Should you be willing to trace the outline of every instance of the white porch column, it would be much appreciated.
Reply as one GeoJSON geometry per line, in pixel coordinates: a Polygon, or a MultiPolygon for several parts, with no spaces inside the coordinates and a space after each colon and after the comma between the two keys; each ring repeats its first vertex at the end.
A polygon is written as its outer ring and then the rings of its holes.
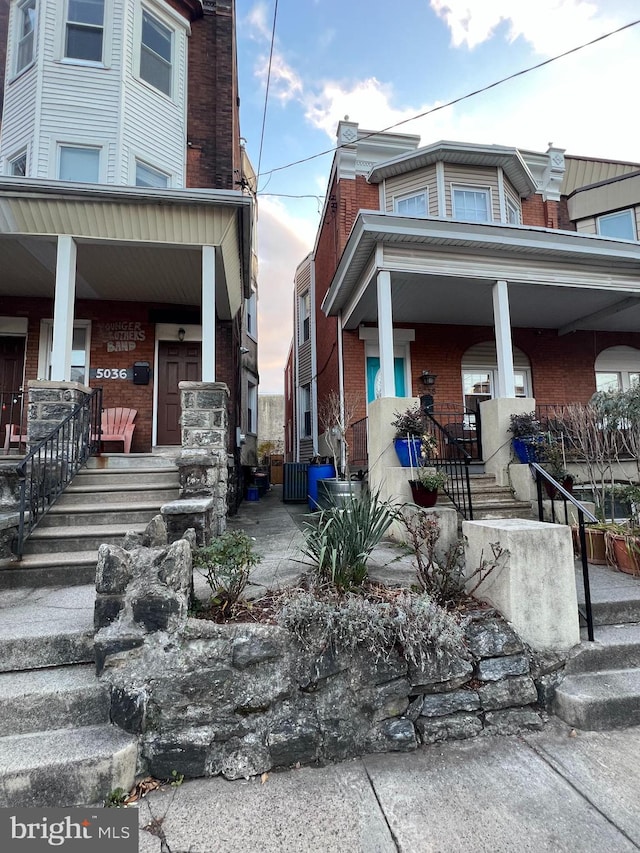
{"type": "Polygon", "coordinates": [[[216,382],[216,355],[215,351],[216,339],[215,248],[214,246],[202,246],[202,303],[201,307],[202,321],[202,382],[216,382]]]}
{"type": "Polygon", "coordinates": [[[508,293],[508,286],[506,281],[497,281],[493,286],[493,306],[497,356],[498,379],[497,398],[515,398],[515,382],[508,293]]]}
{"type": "Polygon", "coordinates": [[[71,381],[71,361],[73,334],[77,251],[76,243],[70,235],[59,235],[57,239],[57,249],[52,348],[51,365],[51,381],[71,381]]]}
{"type": "Polygon", "coordinates": [[[377,293],[378,327],[380,361],[381,397],[395,397],[394,358],[393,326],[392,311],[391,284],[390,271],[382,270],[377,273],[377,293]]]}

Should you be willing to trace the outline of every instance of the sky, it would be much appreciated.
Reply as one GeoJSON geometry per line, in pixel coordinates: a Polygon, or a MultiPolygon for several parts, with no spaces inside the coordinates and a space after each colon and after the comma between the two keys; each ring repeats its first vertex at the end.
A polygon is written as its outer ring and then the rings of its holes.
{"type": "Polygon", "coordinates": [[[640,24],[510,81],[421,118],[412,118],[587,42],[640,18],[639,0],[392,0],[278,0],[273,52],[269,63],[276,0],[236,0],[241,133],[254,168],[260,171],[258,190],[258,242],[259,276],[258,329],[260,393],[283,393],[283,372],[292,333],[293,280],[297,266],[313,248],[333,153],[313,157],[335,147],[337,123],[346,116],[365,130],[380,130],[407,119],[397,132],[419,134],[422,146],[441,140],[509,145],[544,152],[551,143],[569,154],[640,162],[636,85],[640,75],[640,24]],[[269,66],[271,70],[265,114],[265,96],[269,66]],[[312,156],[305,164],[289,165],[312,156]]]}

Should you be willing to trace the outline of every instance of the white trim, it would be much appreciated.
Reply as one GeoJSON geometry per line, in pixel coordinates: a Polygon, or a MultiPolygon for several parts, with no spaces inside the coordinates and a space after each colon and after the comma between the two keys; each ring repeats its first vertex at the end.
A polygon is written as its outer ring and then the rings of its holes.
{"type": "Polygon", "coordinates": [[[380,361],[382,385],[382,397],[393,397],[395,393],[394,361],[393,352],[393,325],[391,279],[389,270],[380,270],[377,275],[376,282],[380,361]]]}
{"type": "MultiPolygon", "coordinates": [[[[141,85],[147,87],[161,97],[167,99],[173,103],[177,103],[179,72],[179,64],[178,60],[187,55],[186,37],[190,34],[191,30],[188,22],[173,10],[166,6],[161,7],[157,4],[148,0],[138,5],[135,12],[133,31],[133,43],[132,74],[135,80],[141,85]],[[140,70],[141,60],[143,11],[153,17],[163,26],[171,31],[171,90],[168,94],[149,81],[141,77],[140,70]],[[178,27],[182,29],[180,33],[178,27]]],[[[185,58],[185,75],[187,74],[185,58]]],[[[185,90],[187,81],[185,76],[185,90]]]]}
{"type": "Polygon", "coordinates": [[[70,381],[71,357],[74,320],[77,248],[74,239],[67,235],[58,235],[57,242],[55,286],[53,332],[51,362],[51,381],[70,381]]]}
{"type": "Polygon", "coordinates": [[[21,177],[27,177],[30,170],[29,168],[30,164],[30,142],[28,142],[19,148],[13,155],[9,155],[5,160],[5,166],[4,170],[7,176],[20,178],[21,177]],[[25,176],[16,176],[12,174],[11,168],[14,162],[21,158],[24,155],[26,159],[25,168],[25,176]]]}
{"type": "Polygon", "coordinates": [[[40,22],[40,6],[41,0],[20,0],[15,5],[12,26],[12,54],[9,65],[11,70],[8,85],[35,65],[37,53],[38,39],[38,33],[40,22]],[[34,5],[35,21],[31,33],[31,59],[19,68],[17,66],[19,54],[20,42],[20,27],[23,17],[23,7],[32,1],[34,5]]]}
{"type": "MultiPolygon", "coordinates": [[[[45,318],[40,321],[38,348],[38,363],[37,378],[40,380],[50,380],[49,370],[51,363],[51,344],[53,333],[53,326],[54,320],[51,318],[45,318]]],[[[91,339],[92,321],[73,318],[73,331],[77,328],[81,328],[85,330],[85,361],[86,373],[84,385],[89,386],[89,374],[91,363],[91,339]]]]}
{"type": "MultiPolygon", "coordinates": [[[[339,397],[340,407],[340,418],[342,423],[344,423],[345,403],[344,367],[343,336],[342,317],[339,313],[337,320],[337,334],[338,366],[339,397]]],[[[340,469],[344,472],[346,459],[344,442],[340,440],[340,469]]]]}
{"type": "Polygon", "coordinates": [[[499,216],[500,222],[507,223],[506,214],[506,201],[505,194],[504,173],[502,167],[498,167],[497,170],[498,190],[499,216]]]}
{"type": "Polygon", "coordinates": [[[602,236],[609,239],[626,239],[637,240],[637,231],[635,211],[633,208],[623,208],[623,209],[597,215],[594,217],[598,236],[602,236]],[[600,228],[600,224],[603,220],[612,219],[618,217],[622,214],[628,214],[628,217],[631,223],[633,236],[631,238],[615,237],[611,237],[608,235],[602,235],[600,228]]]}
{"type": "Polygon", "coordinates": [[[28,331],[28,318],[23,318],[4,316],[0,316],[0,335],[5,336],[26,336],[28,331]]]}
{"type": "MultiPolygon", "coordinates": [[[[91,139],[73,140],[61,138],[53,138],[51,141],[51,151],[49,161],[49,173],[51,178],[56,181],[60,180],[61,154],[62,148],[73,148],[85,150],[94,150],[98,152],[98,183],[106,183],[108,153],[104,140],[91,139]],[[107,156],[105,158],[105,151],[107,152],[107,156]]],[[[80,184],[89,185],[93,182],[77,181],[80,184]]]]}
{"type": "MultiPolygon", "coordinates": [[[[398,328],[393,330],[394,345],[404,345],[409,343],[415,341],[416,335],[415,329],[398,328]]],[[[358,331],[359,333],[359,339],[369,343],[378,343],[379,335],[377,326],[361,326],[358,331]]]]}
{"type": "Polygon", "coordinates": [[[309,286],[311,313],[310,330],[311,352],[311,377],[312,421],[313,451],[314,456],[318,454],[318,449],[319,441],[318,437],[319,429],[317,405],[318,394],[317,381],[317,354],[316,347],[317,341],[316,328],[316,305],[315,290],[316,286],[315,273],[315,260],[310,260],[310,279],[309,286]]]}
{"type": "Polygon", "coordinates": [[[506,281],[496,281],[492,289],[494,321],[498,369],[498,381],[497,396],[501,398],[515,398],[515,384],[513,354],[509,305],[508,285],[506,281]]]}
{"type": "Polygon", "coordinates": [[[111,67],[112,52],[113,8],[114,4],[108,0],[103,1],[102,46],[102,56],[100,60],[88,60],[66,56],[66,31],[68,20],[68,12],[69,0],[64,0],[63,13],[58,22],[58,29],[54,61],[64,65],[71,65],[107,69],[111,67]]]}
{"type": "Polygon", "coordinates": [[[488,185],[471,185],[462,183],[450,182],[451,218],[456,221],[473,224],[489,224],[494,222],[493,211],[492,186],[488,185]],[[455,195],[455,190],[466,192],[485,194],[488,202],[488,215],[490,217],[486,220],[471,220],[462,218],[456,214],[455,195]]]}
{"type": "Polygon", "coordinates": [[[170,188],[174,183],[174,173],[163,169],[154,164],[151,159],[143,155],[139,156],[130,148],[129,162],[130,160],[130,183],[135,186],[142,186],[137,183],[137,175],[138,165],[142,166],[150,171],[162,176],[167,179],[166,185],[161,187],[150,187],[160,189],[170,188]]]}
{"type": "Polygon", "coordinates": [[[202,245],[202,298],[201,302],[202,312],[202,372],[201,377],[203,382],[216,382],[216,376],[216,254],[215,246],[202,245]]]}
{"type": "Polygon", "coordinates": [[[438,216],[442,218],[446,218],[446,187],[444,162],[441,160],[436,161],[436,181],[438,197],[438,216]]]}
{"type": "Polygon", "coordinates": [[[402,216],[421,216],[428,217],[429,213],[429,197],[428,186],[422,189],[393,196],[393,210],[395,214],[402,216]],[[398,203],[420,197],[424,197],[425,203],[425,210],[424,214],[415,214],[398,211],[398,203]]]}

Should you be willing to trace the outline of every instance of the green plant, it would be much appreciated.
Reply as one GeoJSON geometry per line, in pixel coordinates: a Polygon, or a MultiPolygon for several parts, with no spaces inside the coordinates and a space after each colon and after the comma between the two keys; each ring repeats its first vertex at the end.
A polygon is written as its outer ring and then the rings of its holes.
{"type": "Polygon", "coordinates": [[[415,479],[427,490],[432,491],[444,488],[448,479],[446,474],[429,467],[419,466],[415,471],[415,479]]]}
{"type": "Polygon", "coordinates": [[[360,495],[349,500],[345,506],[335,504],[317,513],[313,520],[305,522],[303,530],[304,536],[303,554],[308,558],[320,583],[328,583],[343,591],[362,584],[367,575],[367,561],[372,550],[380,541],[397,515],[397,509],[390,503],[380,499],[379,494],[363,490],[360,495]]]}
{"type": "Polygon", "coordinates": [[[403,591],[382,590],[372,591],[368,597],[352,593],[338,595],[335,591],[325,590],[319,591],[291,591],[283,597],[277,616],[278,623],[293,633],[301,645],[316,652],[329,648],[339,651],[355,652],[365,650],[376,658],[389,657],[395,648],[400,648],[406,659],[419,666],[424,665],[430,654],[441,655],[447,653],[468,657],[463,632],[456,618],[434,602],[428,594],[403,591]]]}
{"type": "Polygon", "coordinates": [[[199,549],[194,554],[194,567],[198,569],[205,578],[211,590],[212,596],[211,603],[223,609],[231,608],[241,597],[247,584],[251,569],[260,562],[260,557],[254,553],[252,539],[243,531],[228,531],[213,539],[210,544],[199,549]]]}
{"type": "Polygon", "coordinates": [[[391,421],[391,426],[395,428],[397,438],[403,439],[408,437],[417,438],[422,438],[425,432],[425,424],[424,417],[419,405],[407,408],[404,412],[394,412],[394,420],[391,421]]]}
{"type": "Polygon", "coordinates": [[[509,430],[514,438],[524,439],[527,438],[536,438],[542,435],[542,426],[540,421],[537,416],[535,411],[517,414],[513,413],[510,416],[510,425],[509,430]]]}
{"type": "Polygon", "coordinates": [[[104,801],[104,808],[123,808],[127,807],[126,801],[128,797],[128,792],[121,788],[119,786],[108,793],[104,801]]]}

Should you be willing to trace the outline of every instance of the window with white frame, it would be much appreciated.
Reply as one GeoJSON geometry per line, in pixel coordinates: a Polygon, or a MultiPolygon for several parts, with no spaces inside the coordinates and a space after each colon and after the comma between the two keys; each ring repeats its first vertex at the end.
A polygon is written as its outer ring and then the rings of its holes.
{"type": "Polygon", "coordinates": [[[100,148],[94,147],[86,147],[67,145],[59,145],[58,179],[65,181],[76,181],[90,183],[98,183],[100,176],[100,148]]]}
{"type": "Polygon", "coordinates": [[[17,74],[33,62],[35,46],[36,20],[36,0],[23,0],[17,7],[16,57],[15,66],[15,73],[17,74]]]}
{"type": "Polygon", "coordinates": [[[470,187],[452,187],[453,211],[453,218],[460,220],[474,222],[489,222],[491,219],[490,210],[490,193],[489,189],[481,189],[470,187]]]}
{"type": "Polygon", "coordinates": [[[397,214],[409,216],[426,217],[428,212],[428,192],[425,190],[420,192],[394,197],[394,209],[397,214]]]}
{"type": "Polygon", "coordinates": [[[626,346],[618,346],[605,349],[597,357],[595,363],[595,374],[596,390],[601,391],[625,391],[640,384],[640,350],[626,346]]]}
{"type": "Polygon", "coordinates": [[[90,62],[103,62],[104,12],[104,0],[67,0],[67,14],[65,26],[65,34],[64,57],[90,62]]]}
{"type": "Polygon", "coordinates": [[[140,59],[140,78],[144,80],[165,94],[171,96],[172,86],[173,31],[146,10],[143,9],[142,16],[141,46],[140,59]]]}
{"type": "Polygon", "coordinates": [[[310,339],[310,294],[308,290],[299,297],[299,341],[301,344],[310,339]]]}
{"type": "Polygon", "coordinates": [[[311,385],[307,384],[300,387],[300,411],[301,415],[300,422],[300,438],[308,438],[312,436],[311,421],[311,385]]]}
{"type": "Polygon", "coordinates": [[[634,219],[633,210],[629,209],[597,217],[597,226],[598,234],[609,237],[630,240],[637,240],[634,219]]]}
{"type": "Polygon", "coordinates": [[[248,385],[247,408],[247,433],[257,434],[257,385],[249,381],[248,385]]]}
{"type": "Polygon", "coordinates": [[[135,183],[137,187],[156,188],[165,188],[169,186],[170,179],[169,175],[161,171],[150,166],[142,161],[136,160],[135,167],[135,183]]]}
{"type": "Polygon", "coordinates": [[[257,339],[257,297],[255,291],[253,291],[250,297],[246,301],[246,328],[247,334],[255,340],[257,339]]]}
{"type": "Polygon", "coordinates": [[[27,173],[27,151],[24,150],[9,160],[8,167],[8,172],[10,176],[17,177],[25,177],[27,173]]]}
{"type": "Polygon", "coordinates": [[[516,225],[520,224],[520,210],[519,206],[510,198],[506,198],[506,219],[508,224],[516,225]]]}
{"type": "MultiPolygon", "coordinates": [[[[88,385],[89,377],[90,321],[75,321],[73,329],[70,380],[88,385]]],[[[51,365],[53,334],[53,320],[42,320],[41,324],[40,347],[38,371],[38,376],[49,380],[51,376],[51,365]]]]}

